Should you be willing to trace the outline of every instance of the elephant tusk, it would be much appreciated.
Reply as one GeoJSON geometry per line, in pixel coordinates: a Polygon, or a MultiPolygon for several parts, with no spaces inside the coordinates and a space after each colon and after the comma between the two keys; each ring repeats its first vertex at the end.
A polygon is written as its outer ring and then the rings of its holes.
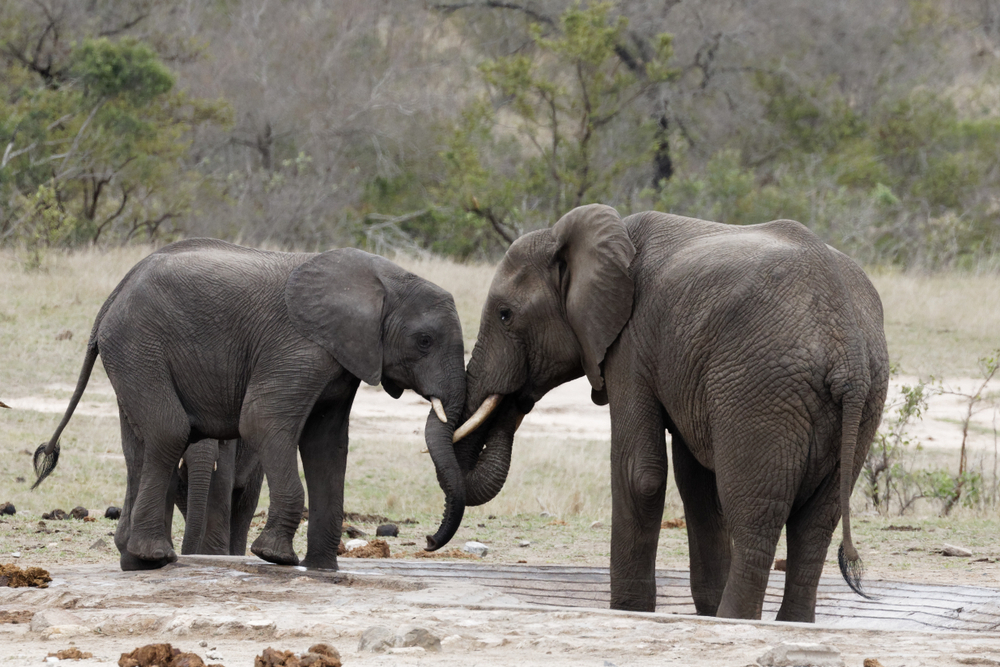
{"type": "Polygon", "coordinates": [[[493,394],[486,398],[481,405],[471,417],[454,432],[453,437],[453,443],[458,442],[481,425],[497,406],[502,398],[501,394],[493,394]]]}
{"type": "Polygon", "coordinates": [[[218,469],[218,467],[217,462],[214,462],[213,465],[213,472],[217,471],[218,469]]]}
{"type": "Polygon", "coordinates": [[[432,397],[430,400],[434,411],[437,416],[441,422],[447,424],[448,422],[444,407],[440,399],[436,397],[432,397]]]}

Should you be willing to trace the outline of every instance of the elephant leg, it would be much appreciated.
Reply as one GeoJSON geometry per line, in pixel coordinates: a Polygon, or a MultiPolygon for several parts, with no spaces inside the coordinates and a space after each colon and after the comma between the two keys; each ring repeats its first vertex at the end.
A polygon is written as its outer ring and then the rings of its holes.
{"type": "Polygon", "coordinates": [[[187,435],[177,429],[171,430],[153,427],[144,432],[152,432],[152,436],[147,436],[141,477],[131,517],[131,531],[127,546],[128,552],[143,560],[173,562],[177,558],[170,539],[170,532],[167,522],[171,512],[166,506],[173,503],[168,493],[171,477],[175,472],[187,442],[187,435]]]}
{"type": "Polygon", "coordinates": [[[809,499],[802,505],[793,509],[786,526],[786,535],[788,551],[783,598],[776,621],[814,622],[817,589],[832,536],[841,514],[839,502],[839,468],[837,473],[829,475],[809,499]]]}
{"type": "Polygon", "coordinates": [[[655,563],[668,473],[663,409],[651,392],[641,391],[633,382],[612,384],[608,391],[612,426],[611,459],[612,487],[612,537],[610,566],[611,586],[611,608],[638,611],[655,611],[656,603],[655,563]]]}
{"type": "Polygon", "coordinates": [[[342,534],[344,489],[348,451],[348,436],[349,414],[353,396],[353,392],[348,401],[341,402],[321,416],[317,416],[318,410],[308,420],[300,441],[300,448],[306,480],[310,509],[308,527],[307,554],[303,563],[306,567],[337,570],[337,552],[342,534]]]}
{"type": "MultiPolygon", "coordinates": [[[[120,424],[123,452],[126,462],[127,475],[126,492],[114,538],[116,546],[120,553],[120,568],[124,571],[155,569],[162,567],[171,561],[167,557],[153,560],[143,559],[129,552],[128,546],[132,533],[133,515],[143,470],[145,443],[132,426],[123,408],[119,406],[120,424]]],[[[164,524],[164,530],[168,536],[173,513],[167,509],[168,499],[165,493],[162,520],[164,524]]],[[[170,482],[176,489],[175,471],[171,471],[170,482]]]]}
{"type": "MultiPolygon", "coordinates": [[[[230,526],[229,551],[230,555],[246,556],[248,534],[258,503],[264,475],[262,466],[258,460],[254,457],[253,465],[245,480],[239,479],[233,490],[231,502],[232,514],[230,526]]],[[[238,447],[245,449],[241,442],[238,447]]],[[[240,454],[238,450],[237,455],[239,461],[240,454]]],[[[252,456],[248,450],[247,455],[252,456]]]]}
{"type": "MultiPolygon", "coordinates": [[[[295,417],[286,417],[279,414],[280,406],[273,406],[273,410],[253,409],[245,411],[241,418],[240,434],[245,443],[260,456],[270,493],[270,503],[265,527],[251,546],[251,552],[264,560],[281,565],[298,565],[299,560],[293,549],[292,540],[301,520],[304,503],[304,494],[298,471],[297,443],[300,426],[297,412],[287,411],[295,417]]],[[[262,402],[259,398],[252,401],[249,393],[243,404],[251,407],[262,402]]]]}
{"type": "Polygon", "coordinates": [[[794,494],[801,481],[801,462],[781,458],[756,444],[761,437],[751,433],[737,439],[718,438],[714,444],[717,483],[722,509],[733,541],[729,573],[716,616],[732,618],[760,619],[764,597],[779,538],[790,513],[794,494]],[[755,452],[752,461],[745,454],[749,452],[755,452]]]}
{"type": "Polygon", "coordinates": [[[716,616],[722,597],[731,562],[731,540],[719,500],[715,473],[701,465],[690,452],[680,435],[672,435],[672,449],[675,480],[684,506],[689,548],[691,589],[697,613],[706,616],[716,616]]]}

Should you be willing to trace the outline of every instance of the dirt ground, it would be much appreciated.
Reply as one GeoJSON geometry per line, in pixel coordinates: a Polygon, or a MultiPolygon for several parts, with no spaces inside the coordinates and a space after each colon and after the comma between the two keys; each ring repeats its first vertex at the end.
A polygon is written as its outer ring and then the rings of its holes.
{"type": "MultiPolygon", "coordinates": [[[[984,633],[852,629],[759,622],[732,622],[666,613],[634,614],[597,609],[539,607],[467,581],[446,582],[353,573],[350,560],[342,560],[342,576],[331,576],[288,567],[248,571],[237,564],[209,564],[190,558],[156,572],[120,573],[110,546],[108,558],[86,564],[41,555],[13,559],[10,554],[0,554],[0,562],[45,566],[54,576],[49,588],[0,588],[0,621],[34,614],[31,622],[0,622],[0,666],[39,664],[49,652],[75,647],[94,656],[71,664],[116,665],[121,654],[146,644],[165,642],[200,655],[207,663],[249,667],[266,646],[300,653],[319,641],[337,647],[345,665],[592,665],[600,667],[663,665],[748,666],[772,648],[786,642],[812,642],[830,646],[851,666],[874,657],[883,667],[965,665],[1000,665],[1000,627],[984,633]],[[423,627],[442,641],[439,653],[418,646],[394,648],[380,654],[358,649],[362,633],[378,625],[394,631],[411,626],[423,627]]],[[[587,384],[580,380],[553,391],[520,427],[530,435],[591,438],[610,437],[607,409],[591,405],[587,384]]],[[[995,589],[1000,600],[1000,543],[955,566],[934,556],[914,557],[912,567],[877,578],[941,584],[963,584],[995,589]]],[[[359,392],[352,423],[379,432],[419,430],[427,414],[427,403],[408,392],[397,402],[379,390],[366,388],[359,392]]],[[[944,396],[933,399],[918,436],[939,448],[958,447],[963,403],[944,396]]],[[[972,446],[992,452],[992,413],[981,413],[972,446]]],[[[898,558],[907,547],[879,555],[877,545],[868,544],[869,572],[886,573],[881,565],[898,558]]],[[[27,399],[9,401],[16,408],[49,411],[49,405],[27,399]]],[[[667,567],[684,567],[681,561],[660,564],[667,567]]],[[[50,408],[61,413],[64,404],[50,408]]]]}

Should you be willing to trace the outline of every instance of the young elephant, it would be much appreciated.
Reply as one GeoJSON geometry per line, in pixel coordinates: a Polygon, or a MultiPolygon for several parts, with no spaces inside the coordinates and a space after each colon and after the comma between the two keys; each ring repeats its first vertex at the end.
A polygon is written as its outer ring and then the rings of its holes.
{"type": "Polygon", "coordinates": [[[455,438],[479,427],[455,448],[465,470],[468,505],[482,504],[500,492],[507,473],[513,436],[522,416],[551,388],[585,374],[598,404],[610,402],[612,491],[611,607],[649,611],[656,607],[655,561],[667,476],[666,429],[671,433],[675,478],[684,503],[689,540],[692,593],[699,614],[759,619],[770,568],[782,528],[787,527],[787,573],[779,620],[813,621],[818,580],[835,526],[843,516],[842,573],[857,591],[860,571],[848,572],[848,564],[861,565],[849,531],[849,497],[879,423],[887,389],[889,369],[879,296],[861,269],[797,222],[783,220],[742,228],[648,211],[622,220],[610,206],[592,205],[571,210],[551,228],[524,235],[511,246],[496,272],[483,312],[478,340],[468,367],[466,416],[478,412],[455,438]]]}
{"type": "Polygon", "coordinates": [[[181,554],[245,555],[249,530],[257,505],[264,475],[259,457],[239,440],[220,440],[205,439],[189,445],[171,483],[171,497],[186,521],[181,554]]]}
{"type": "Polygon", "coordinates": [[[315,254],[264,252],[210,239],[194,239],[171,244],[141,260],[113,291],[96,317],[80,377],[68,408],[52,439],[35,453],[36,487],[56,466],[59,438],[81,397],[99,353],[119,402],[123,448],[128,472],[126,496],[115,539],[123,569],[156,568],[176,559],[165,523],[167,488],[189,442],[239,438],[261,460],[271,496],[266,525],[251,547],[253,554],[277,564],[298,564],[291,542],[305,506],[296,455],[302,458],[311,509],[304,566],[336,569],[342,522],[349,412],[359,383],[380,384],[395,398],[408,387],[433,403],[425,428],[425,440],[447,500],[443,522],[429,543],[448,541],[459,525],[464,511],[464,483],[452,446],[453,429],[463,410],[465,391],[463,337],[451,294],[380,257],[350,248],[315,254]]]}

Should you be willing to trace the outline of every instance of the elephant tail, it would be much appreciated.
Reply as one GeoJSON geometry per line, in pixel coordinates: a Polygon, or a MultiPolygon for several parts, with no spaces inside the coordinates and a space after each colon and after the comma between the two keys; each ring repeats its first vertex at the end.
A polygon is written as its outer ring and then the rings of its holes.
{"type": "Polygon", "coordinates": [[[59,438],[70,420],[85,390],[98,355],[98,349],[96,335],[93,335],[88,343],[87,351],[77,384],[67,409],[59,425],[48,443],[40,445],[34,453],[33,462],[37,479],[31,488],[35,489],[54,469],[58,461],[60,449],[59,438]]]}
{"type": "Polygon", "coordinates": [[[845,581],[854,592],[867,599],[873,599],[863,590],[862,581],[864,570],[862,560],[852,541],[850,516],[850,501],[854,480],[853,470],[855,454],[865,400],[865,392],[853,390],[844,395],[842,405],[842,431],[840,473],[840,500],[842,516],[842,540],[838,552],[838,564],[845,581]]]}

